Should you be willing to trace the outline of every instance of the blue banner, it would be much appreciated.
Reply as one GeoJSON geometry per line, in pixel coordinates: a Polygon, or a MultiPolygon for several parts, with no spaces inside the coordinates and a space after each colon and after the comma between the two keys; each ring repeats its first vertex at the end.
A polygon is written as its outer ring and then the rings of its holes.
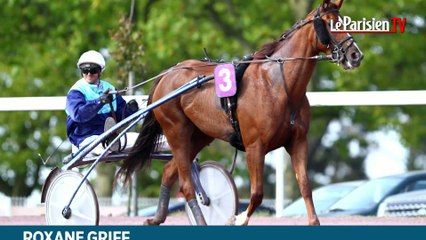
{"type": "Polygon", "coordinates": [[[370,239],[375,240],[381,239],[392,240],[403,240],[407,239],[414,240],[424,240],[426,235],[426,226],[321,226],[317,227],[305,226],[245,226],[241,227],[229,226],[208,226],[204,227],[190,226],[161,226],[157,227],[147,226],[0,226],[0,239],[15,240],[143,240],[147,239],[160,240],[190,239],[211,240],[260,240],[264,239],[271,240],[279,240],[283,239],[294,240],[314,239],[339,240],[366,240],[370,239]]]}

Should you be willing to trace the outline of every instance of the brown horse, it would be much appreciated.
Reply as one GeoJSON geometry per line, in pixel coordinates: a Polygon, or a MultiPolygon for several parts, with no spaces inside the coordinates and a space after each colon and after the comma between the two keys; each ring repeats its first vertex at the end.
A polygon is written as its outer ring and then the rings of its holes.
{"type": "MultiPolygon", "coordinates": [[[[235,115],[239,122],[241,140],[246,152],[246,158],[251,184],[251,192],[250,203],[247,209],[232,220],[232,224],[248,224],[249,218],[261,203],[263,198],[263,178],[265,153],[284,146],[290,155],[292,164],[301,194],[304,199],[308,215],[309,225],[319,225],[312,198],[312,192],[307,173],[308,131],[310,123],[310,106],[305,92],[317,62],[314,57],[321,52],[332,56],[334,61],[348,70],[359,66],[363,56],[351,35],[344,33],[330,33],[328,25],[331,19],[338,21],[343,0],[338,0],[333,3],[328,0],[324,0],[320,6],[307,15],[305,19],[297,23],[278,40],[264,45],[258,52],[254,53],[252,62],[247,68],[239,85],[238,94],[238,105],[235,115]]],[[[179,96],[156,108],[145,119],[138,140],[129,158],[123,162],[119,175],[125,175],[127,181],[133,172],[139,170],[148,163],[150,153],[155,151],[158,138],[164,132],[173,153],[173,159],[164,166],[159,206],[155,217],[147,220],[145,224],[161,224],[166,220],[170,189],[179,177],[180,187],[196,218],[197,224],[206,224],[195,199],[194,187],[190,177],[190,165],[192,161],[201,150],[215,139],[219,139],[230,142],[236,133],[218,99],[213,82],[208,82],[179,96]]],[[[187,60],[178,64],[155,83],[149,96],[150,104],[198,76],[212,74],[215,66],[210,62],[194,60],[187,60]]]]}

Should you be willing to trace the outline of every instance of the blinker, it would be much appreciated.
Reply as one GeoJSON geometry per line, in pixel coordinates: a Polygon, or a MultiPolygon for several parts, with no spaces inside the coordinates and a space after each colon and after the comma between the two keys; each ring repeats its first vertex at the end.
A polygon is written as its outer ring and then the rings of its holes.
{"type": "Polygon", "coordinates": [[[315,16],[314,20],[313,21],[314,25],[314,29],[316,33],[317,37],[318,37],[322,44],[327,45],[331,44],[330,43],[330,36],[327,28],[323,20],[320,16],[315,16]]]}

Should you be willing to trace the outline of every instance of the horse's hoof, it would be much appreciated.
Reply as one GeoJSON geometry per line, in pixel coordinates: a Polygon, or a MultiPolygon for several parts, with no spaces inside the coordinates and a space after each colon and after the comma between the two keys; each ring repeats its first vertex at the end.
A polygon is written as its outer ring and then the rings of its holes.
{"type": "Polygon", "coordinates": [[[146,219],[143,224],[144,225],[150,225],[148,226],[156,225],[160,225],[160,223],[156,221],[154,220],[156,219],[150,218],[148,219],[146,219]]]}
{"type": "Polygon", "coordinates": [[[245,211],[241,213],[235,217],[235,221],[234,224],[238,226],[243,226],[248,225],[249,219],[249,217],[247,217],[247,211],[245,211]]]}
{"type": "Polygon", "coordinates": [[[153,225],[151,223],[151,219],[146,219],[143,223],[144,227],[145,226],[153,225]]]}
{"type": "Polygon", "coordinates": [[[320,224],[319,220],[317,217],[316,219],[309,221],[309,225],[314,226],[319,226],[320,224]]]}

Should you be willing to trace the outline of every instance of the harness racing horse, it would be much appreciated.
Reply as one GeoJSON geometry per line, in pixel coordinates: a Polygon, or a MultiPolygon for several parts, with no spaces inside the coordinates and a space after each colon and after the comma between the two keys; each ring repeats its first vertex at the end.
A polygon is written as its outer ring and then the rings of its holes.
{"type": "MultiPolygon", "coordinates": [[[[336,23],[340,17],[339,11],[344,0],[334,1],[324,0],[320,6],[307,15],[305,19],[297,23],[277,40],[266,44],[257,52],[252,55],[252,60],[239,84],[238,97],[238,106],[235,114],[239,121],[240,135],[245,151],[251,186],[250,202],[246,210],[230,220],[230,224],[247,225],[250,217],[263,200],[263,178],[265,154],[284,145],[291,158],[292,166],[307,210],[309,225],[320,225],[313,203],[312,192],[307,173],[308,131],[310,123],[310,107],[306,94],[307,87],[318,60],[318,54],[323,53],[330,55],[333,61],[347,69],[351,69],[360,66],[363,55],[351,35],[346,33],[330,33],[328,25],[332,19],[336,23]]],[[[126,183],[134,172],[149,164],[149,154],[156,151],[159,136],[163,133],[166,137],[173,154],[173,159],[164,166],[160,194],[159,205],[155,217],[146,220],[145,224],[156,225],[163,223],[166,219],[171,188],[179,177],[180,188],[193,213],[198,225],[206,224],[195,196],[193,184],[190,177],[191,163],[198,153],[215,139],[219,139],[230,142],[236,133],[215,92],[214,82],[208,82],[167,102],[151,111],[145,118],[139,137],[131,154],[123,163],[117,177],[123,176],[126,183]]],[[[156,81],[149,96],[150,104],[198,76],[212,75],[215,66],[212,62],[196,60],[186,60],[174,66],[173,71],[169,71],[156,81]]]]}

